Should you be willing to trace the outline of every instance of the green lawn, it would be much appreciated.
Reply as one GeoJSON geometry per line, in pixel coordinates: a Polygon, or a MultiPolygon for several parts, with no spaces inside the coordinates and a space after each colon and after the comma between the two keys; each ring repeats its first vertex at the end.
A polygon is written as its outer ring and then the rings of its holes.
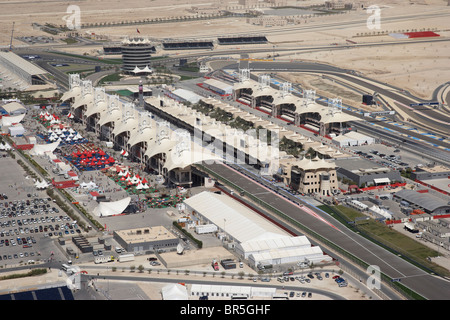
{"type": "MultiPolygon", "coordinates": [[[[435,257],[439,255],[437,251],[426,246],[418,241],[403,234],[389,227],[383,223],[378,222],[371,218],[370,220],[360,221],[357,226],[357,228],[364,237],[363,233],[367,233],[369,236],[382,243],[386,246],[415,261],[439,274],[443,275],[450,276],[450,271],[438,265],[427,260],[427,257],[435,257]]],[[[356,217],[362,217],[366,215],[354,209],[340,205],[332,207],[340,212],[344,216],[346,221],[354,221],[356,217]]],[[[326,212],[331,212],[324,206],[319,207],[326,212]]]]}
{"type": "Polygon", "coordinates": [[[115,73],[108,75],[104,77],[99,81],[99,85],[109,82],[119,81],[122,77],[120,74],[121,73],[115,73]]]}

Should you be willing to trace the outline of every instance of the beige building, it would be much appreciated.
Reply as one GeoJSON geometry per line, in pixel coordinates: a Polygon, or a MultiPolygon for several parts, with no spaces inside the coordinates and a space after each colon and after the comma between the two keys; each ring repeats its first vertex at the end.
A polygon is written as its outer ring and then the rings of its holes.
{"type": "Polygon", "coordinates": [[[338,183],[335,162],[317,158],[310,159],[305,158],[301,160],[295,159],[286,159],[286,161],[280,160],[280,170],[278,176],[283,179],[283,182],[291,187],[292,189],[304,194],[315,193],[324,196],[328,196],[333,195],[334,191],[338,189],[338,183]]]}
{"type": "Polygon", "coordinates": [[[247,23],[255,25],[258,25],[266,27],[269,26],[286,26],[288,21],[285,17],[278,16],[274,16],[265,15],[253,18],[249,18],[247,19],[247,23]]]}
{"type": "Polygon", "coordinates": [[[128,252],[143,252],[160,250],[167,251],[175,249],[179,242],[179,238],[163,226],[156,226],[152,227],[146,227],[114,231],[113,238],[128,252]]]}

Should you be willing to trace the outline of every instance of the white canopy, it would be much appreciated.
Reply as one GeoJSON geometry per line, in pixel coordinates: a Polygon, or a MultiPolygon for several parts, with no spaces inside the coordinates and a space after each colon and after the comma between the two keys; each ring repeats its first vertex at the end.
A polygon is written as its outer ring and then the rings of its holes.
{"type": "Polygon", "coordinates": [[[188,300],[188,296],[187,289],[186,287],[180,284],[176,283],[177,284],[171,284],[166,286],[162,288],[162,292],[161,290],[163,300],[188,300]]]}
{"type": "Polygon", "coordinates": [[[4,143],[0,143],[0,150],[10,150],[11,148],[9,144],[6,143],[2,144],[4,143]]]}
{"type": "Polygon", "coordinates": [[[38,189],[44,189],[48,187],[49,185],[44,179],[41,183],[41,181],[36,181],[35,183],[35,187],[38,189]]]}
{"type": "Polygon", "coordinates": [[[33,148],[30,150],[30,154],[35,155],[42,155],[46,152],[52,152],[58,147],[59,143],[59,141],[54,142],[49,144],[35,144],[33,148]]]}
{"type": "Polygon", "coordinates": [[[20,123],[23,119],[25,115],[26,114],[19,114],[21,115],[11,116],[3,116],[1,119],[2,126],[6,127],[10,126],[15,123],[20,123]]]}
{"type": "Polygon", "coordinates": [[[123,213],[123,212],[128,206],[131,200],[131,196],[126,198],[112,202],[100,202],[98,206],[94,209],[94,213],[95,215],[100,217],[117,215],[123,213]]]}

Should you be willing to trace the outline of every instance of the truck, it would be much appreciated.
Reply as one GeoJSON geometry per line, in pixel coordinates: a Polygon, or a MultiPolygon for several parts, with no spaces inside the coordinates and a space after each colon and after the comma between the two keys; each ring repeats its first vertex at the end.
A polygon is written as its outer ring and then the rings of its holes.
{"type": "Polygon", "coordinates": [[[236,267],[236,262],[232,259],[223,259],[225,260],[221,260],[221,264],[223,268],[227,270],[230,269],[235,269],[236,267]]]}
{"type": "Polygon", "coordinates": [[[120,262],[125,262],[134,261],[135,259],[135,258],[134,254],[125,254],[123,255],[119,255],[118,260],[120,262]]]}
{"type": "Polygon", "coordinates": [[[114,261],[114,257],[112,256],[96,256],[94,259],[95,264],[111,262],[112,261],[114,261]]]}
{"type": "Polygon", "coordinates": [[[212,264],[211,264],[214,270],[217,271],[219,270],[219,266],[218,262],[214,259],[212,262],[212,264]]]}

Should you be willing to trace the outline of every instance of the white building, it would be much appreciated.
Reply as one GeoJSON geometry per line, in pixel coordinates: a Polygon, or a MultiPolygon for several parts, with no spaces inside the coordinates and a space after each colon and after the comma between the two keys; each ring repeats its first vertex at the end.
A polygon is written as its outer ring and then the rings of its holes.
{"type": "Polygon", "coordinates": [[[189,102],[194,104],[198,102],[199,102],[202,97],[189,90],[183,89],[180,88],[166,94],[170,97],[178,101],[183,102],[189,102]]]}
{"type": "Polygon", "coordinates": [[[218,227],[219,231],[225,233],[227,240],[234,244],[234,249],[239,257],[248,261],[251,267],[256,268],[261,265],[277,265],[281,264],[303,262],[305,259],[316,264],[325,261],[331,261],[331,257],[324,254],[320,247],[312,247],[308,239],[304,236],[292,236],[253,211],[230,197],[205,191],[189,198],[184,201],[187,211],[201,221],[208,224],[214,224],[218,227]]]}
{"type": "Polygon", "coordinates": [[[247,286],[218,285],[192,284],[190,291],[191,296],[207,296],[210,298],[215,298],[223,300],[226,298],[230,298],[230,300],[233,296],[248,297],[246,298],[261,297],[268,298],[273,297],[276,293],[276,288],[267,288],[247,286]]]}
{"type": "Polygon", "coordinates": [[[221,95],[227,95],[232,94],[233,89],[233,85],[214,79],[206,79],[203,84],[205,88],[209,89],[221,95]]]}

